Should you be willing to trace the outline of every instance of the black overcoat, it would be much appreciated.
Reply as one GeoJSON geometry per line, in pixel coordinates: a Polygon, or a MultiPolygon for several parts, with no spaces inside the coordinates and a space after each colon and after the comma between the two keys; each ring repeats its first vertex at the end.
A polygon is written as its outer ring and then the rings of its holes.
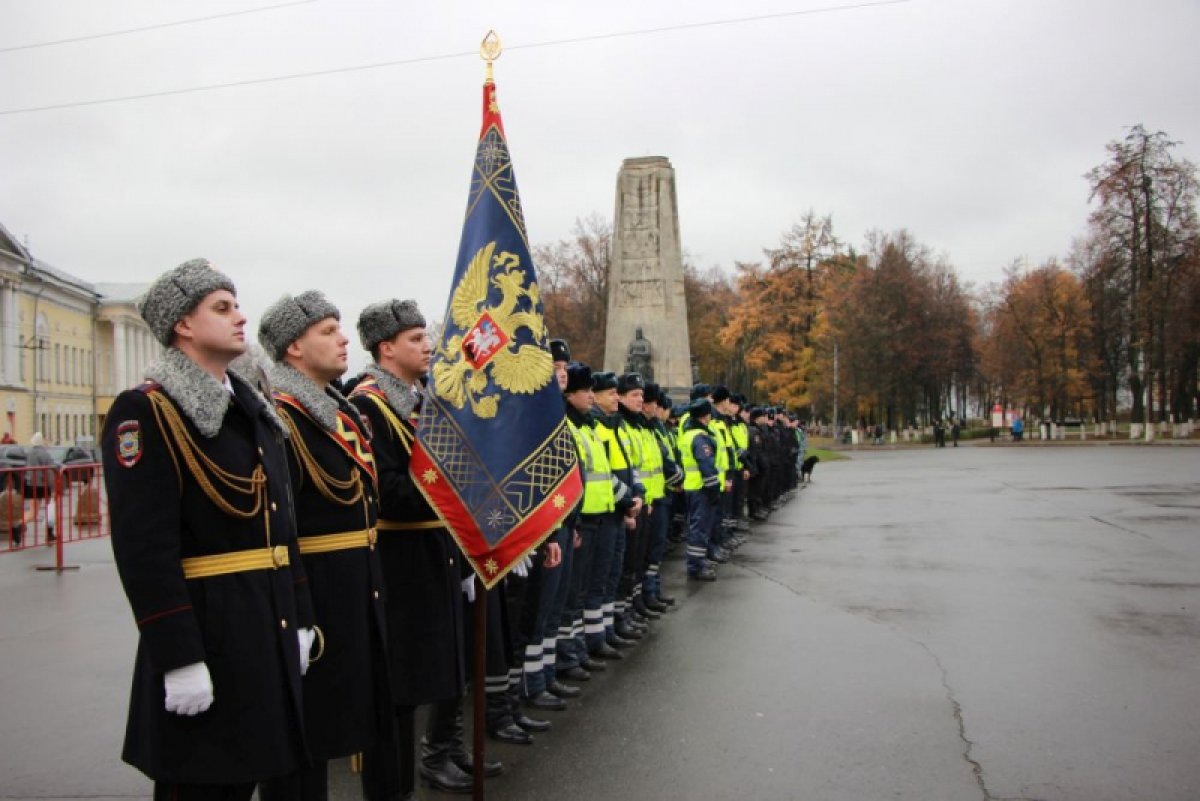
{"type": "MultiPolygon", "coordinates": [[[[385,649],[386,630],[382,570],[376,546],[302,554],[316,620],[323,636],[323,652],[314,646],[313,655],[320,657],[311,664],[303,680],[306,730],[310,752],[316,761],[360,753],[375,743],[380,729],[378,697],[387,695],[385,649]]],[[[305,537],[374,529],[377,517],[377,490],[374,476],[348,453],[353,443],[342,444],[302,408],[278,401],[279,413],[288,417],[295,427],[287,449],[299,537],[305,537]],[[321,492],[301,454],[301,444],[322,471],[337,482],[349,482],[357,475],[356,489],[338,490],[326,487],[333,496],[347,502],[361,490],[361,497],[347,504],[331,500],[321,492]]],[[[358,418],[352,409],[341,408],[355,422],[358,418]]]]}
{"type": "MultiPolygon", "coordinates": [[[[111,517],[114,559],[140,632],[122,757],[157,782],[227,784],[257,781],[293,772],[307,757],[303,730],[297,629],[314,623],[307,584],[299,558],[290,501],[283,433],[261,397],[231,373],[235,396],[215,437],[205,438],[186,415],[179,414],[188,439],[203,457],[232,476],[249,477],[260,464],[266,472],[266,494],[260,510],[248,519],[228,515],[204,492],[175,442],[174,459],[165,438],[172,437],[157,420],[150,395],[158,394],[179,409],[162,388],[153,383],[120,394],[109,411],[102,437],[102,456],[111,517]],[[287,546],[291,565],[187,580],[180,559],[267,547],[287,546]],[[165,711],[163,673],[198,662],[208,665],[215,699],[207,711],[190,718],[165,711]]],[[[215,490],[237,510],[250,511],[254,501],[236,494],[208,472],[215,490]]]]}
{"type": "Polygon", "coordinates": [[[439,519],[409,475],[410,449],[415,432],[411,422],[389,407],[404,431],[398,431],[377,403],[387,401],[360,388],[351,395],[350,400],[368,420],[379,480],[380,506],[379,549],[387,592],[388,649],[394,702],[401,705],[418,705],[457,697],[463,693],[466,677],[461,581],[472,573],[449,532],[443,527],[389,531],[388,523],[430,523],[439,519]]]}

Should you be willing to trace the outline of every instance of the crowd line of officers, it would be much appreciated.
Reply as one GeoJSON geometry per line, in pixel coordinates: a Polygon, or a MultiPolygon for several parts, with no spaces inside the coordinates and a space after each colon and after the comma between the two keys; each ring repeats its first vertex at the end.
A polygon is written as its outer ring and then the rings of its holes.
{"type": "Polygon", "coordinates": [[[263,316],[257,335],[272,364],[263,374],[244,376],[229,366],[248,349],[234,283],[204,260],[193,260],[161,275],[139,302],[139,310],[166,351],[142,384],[118,396],[107,417],[101,442],[116,564],[140,633],[122,758],[154,780],[154,799],[285,799],[327,799],[329,759],[360,757],[364,798],[415,798],[417,776],[439,791],[470,792],[476,769],[491,777],[504,769],[497,761],[476,766],[463,738],[463,698],[474,646],[464,627],[472,603],[487,603],[487,734],[503,742],[526,745],[552,725],[539,710],[563,710],[593,674],[617,663],[676,602],[663,588],[660,570],[671,541],[686,541],[687,579],[706,582],[744,539],[750,518],[763,519],[795,490],[805,446],[803,427],[781,410],[749,406],[723,387],[695,386],[689,404],[676,406],[660,388],[634,373],[597,372],[571,359],[567,342],[550,342],[569,427],[577,446],[585,492],[573,513],[497,587],[477,598],[475,578],[453,539],[408,474],[416,418],[432,353],[422,314],[412,301],[387,300],[367,306],[357,322],[358,335],[373,360],[361,375],[343,383],[349,346],[337,309],[317,290],[281,297],[263,316]],[[416,708],[427,707],[425,732],[417,746],[416,708]]]}

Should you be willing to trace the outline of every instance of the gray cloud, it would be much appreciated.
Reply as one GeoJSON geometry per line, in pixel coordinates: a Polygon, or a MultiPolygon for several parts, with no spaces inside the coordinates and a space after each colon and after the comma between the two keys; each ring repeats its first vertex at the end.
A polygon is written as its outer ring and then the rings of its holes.
{"type": "MultiPolygon", "coordinates": [[[[905,227],[977,285],[998,279],[1013,259],[1061,257],[1085,224],[1088,208],[1083,172],[1105,159],[1104,145],[1139,121],[1184,142],[1181,155],[1191,156],[1200,141],[1200,59],[1191,40],[1200,26],[1200,7],[1192,2],[915,0],[897,5],[506,52],[496,66],[499,95],[533,242],[565,238],[576,217],[612,213],[616,171],[625,156],[666,155],[677,169],[683,245],[703,267],[755,259],[809,208],[833,215],[838,236],[860,247],[866,230],[905,227]]],[[[284,290],[323,288],[351,322],[365,304],[385,296],[415,297],[432,318],[441,316],[455,259],[479,117],[482,64],[472,57],[0,118],[0,219],[44,260],[89,280],[144,280],[192,256],[206,255],[233,274],[252,318],[284,290]]],[[[819,8],[819,3],[613,3],[412,4],[364,0],[314,4],[55,47],[0,54],[0,110],[133,94],[473,50],[490,26],[512,45],[708,20],[819,8]]],[[[176,5],[137,0],[40,3],[0,0],[0,47],[137,26],[252,7],[232,0],[176,5]]]]}

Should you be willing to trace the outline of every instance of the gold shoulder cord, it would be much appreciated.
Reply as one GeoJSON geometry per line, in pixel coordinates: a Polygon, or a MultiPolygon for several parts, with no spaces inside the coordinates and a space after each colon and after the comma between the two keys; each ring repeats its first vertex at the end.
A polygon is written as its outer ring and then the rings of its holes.
{"type": "MultiPolygon", "coordinates": [[[[159,393],[153,392],[148,395],[152,402],[156,420],[163,433],[178,474],[179,466],[175,451],[176,446],[190,472],[208,498],[227,515],[240,519],[249,519],[259,515],[263,508],[267,492],[267,480],[262,464],[257,464],[249,478],[238,476],[223,469],[210,460],[194,442],[177,410],[172,403],[159,393]],[[209,474],[235,494],[255,499],[253,508],[248,511],[239,510],[224,499],[210,480],[209,474]]],[[[270,537],[268,516],[268,542],[270,537]]]]}
{"type": "Polygon", "coordinates": [[[377,406],[388,421],[390,425],[395,431],[402,445],[407,453],[411,456],[412,451],[413,435],[384,400],[373,394],[369,393],[365,393],[377,406]]]}
{"type": "Polygon", "coordinates": [[[338,480],[323,469],[312,454],[290,414],[285,411],[280,415],[285,421],[291,433],[290,442],[305,471],[311,478],[314,485],[323,497],[333,503],[343,506],[352,506],[363,497],[363,487],[359,470],[352,467],[352,474],[349,480],[338,480]],[[341,497],[336,493],[340,491],[343,495],[353,490],[353,495],[348,498],[341,497]]]}

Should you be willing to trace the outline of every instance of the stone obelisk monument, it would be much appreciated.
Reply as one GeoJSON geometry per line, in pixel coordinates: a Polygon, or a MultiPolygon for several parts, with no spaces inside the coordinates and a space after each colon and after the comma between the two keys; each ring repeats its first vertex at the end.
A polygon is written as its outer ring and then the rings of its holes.
{"type": "Polygon", "coordinates": [[[611,268],[608,290],[608,309],[604,369],[641,372],[669,392],[676,402],[686,401],[692,382],[692,375],[674,170],[666,157],[626,158],[618,175],[611,268]]]}

